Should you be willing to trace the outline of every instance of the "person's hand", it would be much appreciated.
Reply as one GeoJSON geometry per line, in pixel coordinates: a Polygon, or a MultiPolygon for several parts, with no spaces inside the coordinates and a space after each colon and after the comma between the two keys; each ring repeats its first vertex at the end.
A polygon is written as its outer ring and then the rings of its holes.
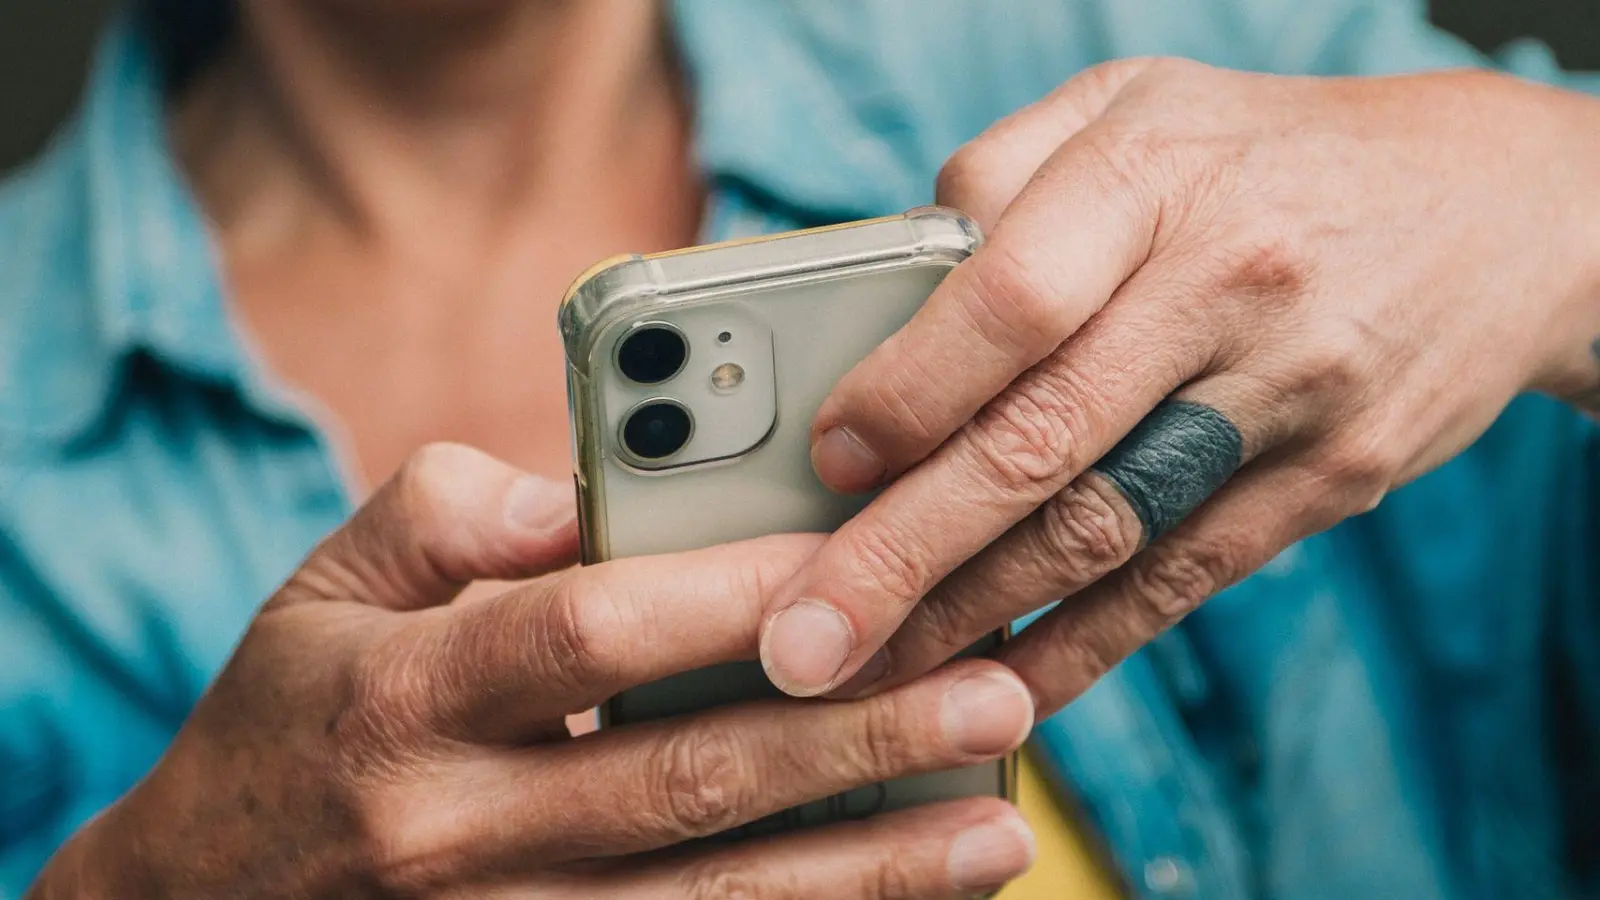
{"type": "Polygon", "coordinates": [[[1480,435],[1517,392],[1537,389],[1581,402],[1600,380],[1590,346],[1600,332],[1600,104],[1583,97],[1474,71],[1383,79],[1296,79],[1229,72],[1180,61],[1135,60],[1093,69],[956,152],[940,175],[940,202],[972,213],[992,238],[948,277],[915,319],[842,380],[814,420],[813,462],[826,483],[849,492],[893,482],[772,597],[763,630],[762,659],[775,684],[793,695],[858,695],[923,673],[987,631],[1067,597],[999,654],[1032,688],[1042,713],[1059,708],[1132,651],[1297,540],[1374,506],[1388,490],[1439,465],[1480,435]]]}
{"type": "Polygon", "coordinates": [[[571,489],[528,477],[472,450],[443,446],[425,451],[313,555],[261,611],[233,657],[151,775],[60,851],[35,888],[35,896],[143,897],[945,898],[992,888],[1027,868],[1032,840],[1014,809],[1000,799],[967,800],[771,840],[662,853],[656,850],[874,781],[994,759],[1018,746],[1033,722],[1026,690],[1014,674],[992,661],[965,664],[872,700],[842,705],[787,701],[750,705],[570,738],[562,717],[591,707],[623,688],[701,665],[754,657],[761,598],[818,545],[814,536],[781,537],[690,553],[572,569],[486,599],[451,601],[470,579],[521,579],[567,563],[576,547],[571,489]]]}

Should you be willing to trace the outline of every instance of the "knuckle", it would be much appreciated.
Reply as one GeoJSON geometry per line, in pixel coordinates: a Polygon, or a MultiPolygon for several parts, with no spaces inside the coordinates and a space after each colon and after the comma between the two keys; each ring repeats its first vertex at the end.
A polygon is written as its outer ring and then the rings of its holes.
{"type": "MultiPolygon", "coordinates": [[[[1128,89],[1142,102],[1147,116],[1155,117],[1172,110],[1191,111],[1198,105],[1215,99],[1217,77],[1226,75],[1225,71],[1198,61],[1174,56],[1125,60],[1133,69],[1128,89]]],[[[1119,61],[1113,61],[1110,65],[1115,66],[1119,61]]]]}
{"type": "Polygon", "coordinates": [[[1196,609],[1215,592],[1230,581],[1236,554],[1231,548],[1206,541],[1189,541],[1182,548],[1153,553],[1150,563],[1134,570],[1132,577],[1134,593],[1153,617],[1158,628],[1164,628],[1180,620],[1196,609]]]}
{"type": "Polygon", "coordinates": [[[903,854],[890,854],[878,859],[862,878],[860,895],[863,900],[915,900],[919,895],[919,887],[922,881],[911,871],[909,858],[903,854]]]}
{"type": "Polygon", "coordinates": [[[791,867],[782,865],[765,867],[759,873],[746,866],[732,865],[719,861],[692,864],[683,875],[684,895],[692,900],[799,900],[808,896],[799,882],[798,873],[791,867]]]}
{"type": "Polygon", "coordinates": [[[1092,486],[1080,482],[1070,486],[1038,511],[1038,534],[1045,556],[1057,570],[1062,582],[1069,586],[1083,585],[1096,580],[1124,563],[1133,555],[1140,539],[1138,523],[1125,514],[1106,495],[1115,488],[1092,486]]]}
{"type": "Polygon", "coordinates": [[[934,581],[930,551],[907,529],[880,525],[859,530],[851,542],[857,568],[866,574],[872,584],[907,607],[920,599],[934,581]]]}
{"type": "Polygon", "coordinates": [[[1077,434],[1087,433],[1085,407],[1080,399],[1084,394],[1063,377],[1051,377],[1036,371],[1021,381],[966,426],[969,441],[983,458],[988,472],[1006,491],[1057,490],[1061,480],[1079,468],[1077,434]]]}
{"type": "Polygon", "coordinates": [[[1139,125],[1126,124],[1095,133],[1084,141],[1084,149],[1093,155],[1099,165],[1095,168],[1119,196],[1143,198],[1147,189],[1144,184],[1155,178],[1163,179],[1162,183],[1170,183],[1178,138],[1159,125],[1147,123],[1139,125]]]}
{"type": "Polygon", "coordinates": [[[1099,63],[1082,71],[1058,88],[1055,94],[1072,100],[1072,109],[1084,124],[1099,116],[1132,86],[1138,86],[1146,90],[1162,88],[1174,82],[1180,74],[1188,75],[1190,70],[1204,67],[1180,58],[1164,57],[1125,57],[1099,63]]]}
{"type": "Polygon", "coordinates": [[[1159,59],[1141,58],[1124,58],[1100,62],[1080,72],[1068,84],[1094,96],[1103,96],[1112,93],[1130,79],[1141,73],[1148,74],[1163,61],[1159,59]]]}
{"type": "Polygon", "coordinates": [[[474,844],[458,814],[437,799],[437,792],[392,788],[377,792],[361,808],[357,854],[375,896],[390,897],[434,896],[434,892],[474,867],[474,844]]]}
{"type": "MultiPolygon", "coordinates": [[[[403,465],[395,480],[398,513],[375,523],[379,531],[390,532],[421,528],[442,531],[441,539],[453,543],[459,540],[460,529],[449,527],[447,523],[462,514],[460,487],[472,467],[485,457],[480,452],[459,444],[433,443],[414,452],[403,465]]],[[[436,553],[424,546],[420,549],[425,566],[443,580],[460,582],[472,579],[472,569],[453,559],[455,553],[436,553]]],[[[392,533],[389,539],[379,543],[392,546],[397,543],[392,533]]]]}
{"type": "Polygon", "coordinates": [[[1321,495],[1332,502],[1333,509],[1329,512],[1339,518],[1356,513],[1368,511],[1377,505],[1391,487],[1404,462],[1377,437],[1378,431],[1372,431],[1336,442],[1313,463],[1313,471],[1318,481],[1324,485],[1321,495]]]}
{"type": "Polygon", "coordinates": [[[847,760],[840,775],[842,781],[856,782],[862,778],[885,779],[904,773],[914,765],[915,743],[907,732],[907,725],[901,709],[895,704],[893,694],[866,701],[858,730],[853,740],[846,743],[847,760]]]}
{"type": "Polygon", "coordinates": [[[464,840],[458,812],[448,798],[453,792],[437,788],[449,777],[450,763],[435,749],[429,749],[392,718],[394,706],[387,700],[353,705],[350,714],[329,725],[328,768],[304,766],[294,787],[297,802],[310,802],[321,821],[347,837],[352,859],[383,896],[415,896],[443,883],[470,864],[470,842],[464,840]]]}
{"type": "Polygon", "coordinates": [[[1105,614],[1075,617],[1067,622],[1054,623],[1048,632],[1048,657],[1051,661],[1049,679],[1031,684],[1046,708],[1056,708],[1079,697],[1120,662],[1130,650],[1121,636],[1128,632],[1125,613],[1110,612],[1105,614]]]}
{"type": "Polygon", "coordinates": [[[1298,377],[1293,387],[1297,396],[1315,398],[1330,402],[1346,401],[1351,397],[1363,394],[1378,367],[1385,342],[1376,330],[1357,320],[1348,319],[1318,327],[1314,344],[1296,350],[1298,377]]]}
{"type": "Polygon", "coordinates": [[[424,445],[413,452],[402,465],[396,476],[396,481],[406,500],[415,504],[417,508],[428,509],[436,508],[449,501],[451,484],[457,474],[481,456],[478,452],[464,445],[445,442],[437,442],[424,445]]]}
{"type": "Polygon", "coordinates": [[[540,662],[553,682],[566,689],[581,690],[597,683],[611,684],[618,680],[626,662],[619,636],[626,633],[620,614],[618,599],[592,579],[584,579],[581,572],[561,579],[549,596],[542,618],[531,643],[540,662]]]}
{"type": "Polygon", "coordinates": [[[936,196],[940,202],[960,209],[990,195],[993,168],[989,161],[990,153],[987,139],[980,137],[960,147],[946,161],[936,176],[936,196]]]}
{"type": "Polygon", "coordinates": [[[977,302],[973,327],[980,338],[999,347],[1011,355],[1036,361],[1054,349],[1076,328],[1073,312],[1057,295],[1037,266],[1033,265],[1011,241],[995,240],[962,265],[977,302]]]}
{"type": "Polygon", "coordinates": [[[372,833],[366,839],[363,853],[372,887],[377,888],[377,896],[390,897],[407,897],[426,896],[433,889],[446,882],[455,866],[429,852],[406,848],[412,837],[386,830],[380,833],[372,833]]]}
{"type": "Polygon", "coordinates": [[[359,772],[387,766],[395,748],[406,745],[418,729],[426,726],[433,704],[433,695],[419,660],[419,654],[408,632],[401,632],[352,664],[345,680],[340,701],[326,728],[336,752],[350,770],[359,772]]]}
{"type": "Polygon", "coordinates": [[[982,608],[966,601],[966,597],[953,597],[948,594],[943,594],[927,602],[919,603],[912,611],[892,645],[897,651],[910,650],[902,660],[897,652],[893,658],[897,671],[903,667],[915,668],[918,662],[943,658],[968,646],[982,629],[980,622],[982,608]]]}
{"type": "Polygon", "coordinates": [[[725,571],[729,578],[728,593],[732,597],[765,598],[773,596],[824,543],[821,535],[801,535],[789,534],[758,539],[761,547],[740,561],[744,564],[727,567],[725,571]]]}
{"type": "Polygon", "coordinates": [[[1154,80],[1169,81],[1181,81],[1217,72],[1215,68],[1195,60],[1176,56],[1163,56],[1149,59],[1144,72],[1154,80]]]}
{"type": "MultiPolygon", "coordinates": [[[[1106,210],[1131,223],[1151,223],[1146,227],[1178,233],[1178,222],[1208,222],[1216,208],[1212,200],[1224,195],[1237,174],[1231,157],[1237,155],[1241,141],[1187,133],[1182,123],[1167,117],[1149,115],[1125,120],[1083,138],[1083,151],[1093,162],[1092,170],[1103,193],[1121,203],[1106,210]]],[[[1151,81],[1159,91],[1171,94],[1174,80],[1151,81]]],[[[1183,104],[1166,97],[1167,108],[1181,108],[1183,104]]]]}
{"type": "Polygon", "coordinates": [[[1323,455],[1317,466],[1320,477],[1343,492],[1364,493],[1366,489],[1375,487],[1386,479],[1389,465],[1379,450],[1368,442],[1358,441],[1348,441],[1337,444],[1323,455]]]}
{"type": "Polygon", "coordinates": [[[655,755],[651,791],[662,832],[680,840],[718,833],[739,823],[761,792],[754,769],[736,738],[725,732],[704,729],[674,732],[662,739],[655,755]]]}

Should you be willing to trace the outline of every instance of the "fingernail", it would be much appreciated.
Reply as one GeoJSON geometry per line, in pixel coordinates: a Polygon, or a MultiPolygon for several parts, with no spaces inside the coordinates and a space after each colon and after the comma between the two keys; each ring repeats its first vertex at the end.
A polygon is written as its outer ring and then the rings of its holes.
{"type": "Polygon", "coordinates": [[[886,473],[886,464],[880,456],[862,441],[847,427],[835,427],[825,432],[812,448],[813,467],[826,484],[838,490],[851,493],[866,491],[878,485],[886,473]]]}
{"type": "Polygon", "coordinates": [[[1033,835],[1018,817],[1009,817],[1000,821],[974,827],[959,835],[952,844],[947,860],[947,872],[953,886],[959,890],[976,892],[994,890],[1023,874],[1032,864],[1036,851],[1033,835]]]}
{"type": "Polygon", "coordinates": [[[547,533],[566,527],[575,515],[574,499],[571,486],[535,476],[523,476],[513,483],[505,498],[505,516],[510,527],[517,531],[547,533]]]}
{"type": "Polygon", "coordinates": [[[838,611],[818,601],[802,600],[779,612],[767,625],[761,640],[761,658],[768,676],[777,687],[792,696],[816,696],[829,688],[851,652],[854,642],[851,626],[838,611]]]}
{"type": "Polygon", "coordinates": [[[856,674],[832,693],[836,699],[855,699],[863,696],[872,688],[887,676],[890,666],[887,648],[880,648],[860,669],[856,674]]]}
{"type": "Polygon", "coordinates": [[[946,738],[958,751],[979,757],[997,756],[1019,746],[1025,739],[1033,723],[1033,704],[1025,686],[1015,676],[987,672],[966,677],[948,688],[941,709],[941,725],[946,738]]]}

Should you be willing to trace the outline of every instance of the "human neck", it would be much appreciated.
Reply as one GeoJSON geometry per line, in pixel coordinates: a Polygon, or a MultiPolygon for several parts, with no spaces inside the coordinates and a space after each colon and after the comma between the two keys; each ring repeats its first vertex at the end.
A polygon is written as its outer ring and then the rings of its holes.
{"type": "Polygon", "coordinates": [[[358,236],[400,246],[436,243],[441,233],[482,237],[532,204],[558,208],[597,180],[633,176],[661,165],[686,169],[688,117],[657,5],[639,0],[411,0],[405,3],[352,3],[335,0],[254,0],[243,4],[242,38],[236,52],[193,89],[179,106],[175,125],[180,154],[211,214],[224,228],[246,219],[270,241],[274,224],[303,219],[306,205],[358,236]]]}

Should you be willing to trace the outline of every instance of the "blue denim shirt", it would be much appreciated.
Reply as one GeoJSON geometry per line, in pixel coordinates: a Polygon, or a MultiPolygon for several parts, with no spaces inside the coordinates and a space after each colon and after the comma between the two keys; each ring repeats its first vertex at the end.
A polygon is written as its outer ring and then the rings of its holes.
{"type": "MultiPolygon", "coordinates": [[[[1127,663],[1036,733],[1045,757],[1141,896],[1204,898],[1532,898],[1583,895],[1600,884],[1600,554],[1595,436],[1585,420],[1548,400],[1522,399],[1460,459],[1394,495],[1375,512],[1294,547],[1127,663]]],[[[352,507],[326,436],[251,356],[232,321],[204,220],[174,167],[162,124],[161,64],[137,28],[122,24],[104,40],[81,113],[39,162],[0,189],[0,899],[19,896],[48,855],[74,828],[129,788],[156,760],[265,597],[352,507]]],[[[1098,0],[989,4],[958,0],[681,1],[673,22],[696,89],[698,157],[714,193],[706,239],[889,213],[927,201],[942,158],[995,119],[1099,60],[1138,54],[1179,54],[1233,67],[1301,73],[1383,72],[1484,62],[1425,24],[1420,2],[1373,0],[1098,0]]],[[[1498,63],[1533,78],[1563,78],[1539,46],[1515,45],[1498,63]]]]}

